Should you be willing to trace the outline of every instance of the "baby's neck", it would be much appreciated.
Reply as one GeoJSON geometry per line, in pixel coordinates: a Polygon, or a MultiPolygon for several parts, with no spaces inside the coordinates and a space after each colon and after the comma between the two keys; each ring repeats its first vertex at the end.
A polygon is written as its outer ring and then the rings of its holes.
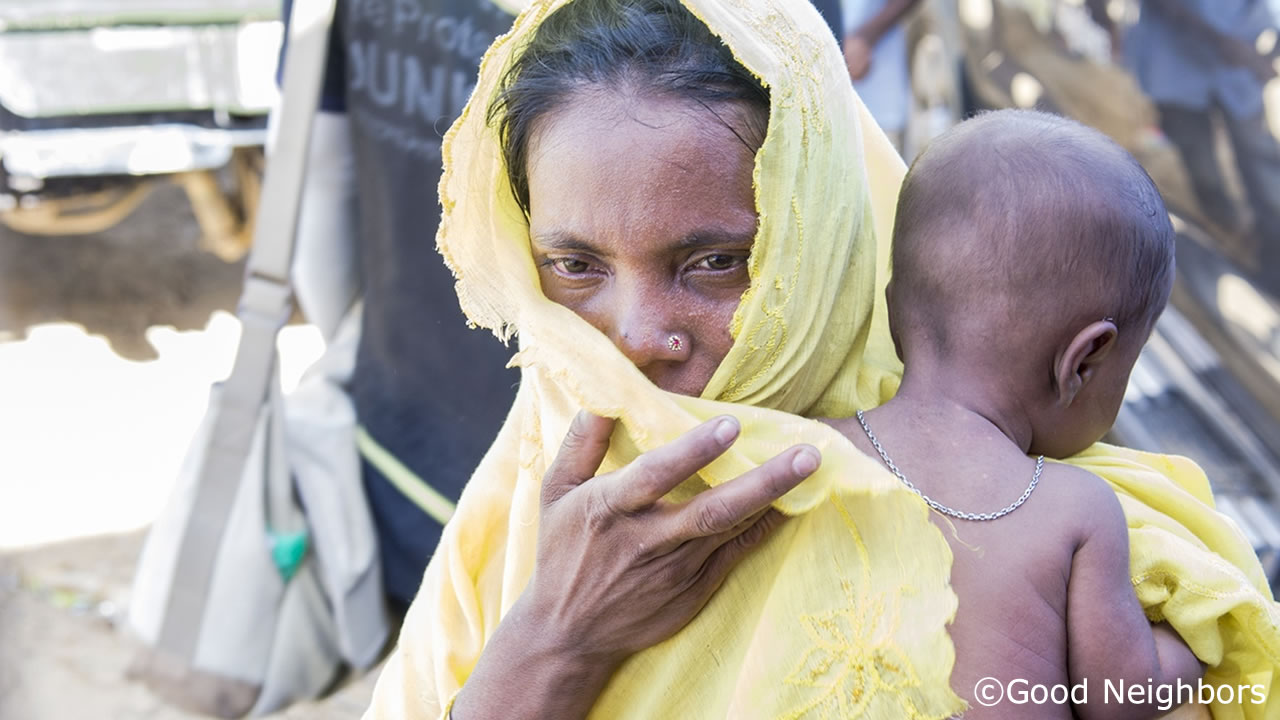
{"type": "Polygon", "coordinates": [[[833,421],[832,425],[869,457],[886,456],[922,493],[947,506],[968,512],[994,512],[993,498],[1015,498],[1035,471],[1035,464],[1025,456],[1032,438],[1030,416],[1015,402],[998,403],[991,400],[1012,394],[1007,388],[1018,386],[1011,379],[1007,386],[987,386],[973,378],[950,377],[944,382],[925,382],[922,375],[907,373],[897,395],[886,404],[864,414],[866,426],[880,443],[877,448],[857,417],[833,421]]]}
{"type": "Polygon", "coordinates": [[[998,508],[990,507],[992,497],[1017,496],[1029,472],[1026,455],[1031,435],[1029,422],[1018,422],[1019,415],[1011,410],[976,402],[977,389],[970,385],[970,394],[957,394],[957,386],[937,388],[932,392],[922,383],[908,383],[904,383],[895,397],[884,405],[864,413],[865,426],[855,417],[835,421],[831,424],[864,453],[874,458],[885,455],[925,494],[948,506],[970,512],[991,512],[998,508]],[[872,432],[880,447],[868,437],[872,432]]]}
{"type": "Polygon", "coordinates": [[[1029,450],[1032,438],[1031,420],[1019,397],[1009,397],[1008,384],[984,382],[981,378],[907,372],[895,397],[872,413],[898,427],[910,427],[912,432],[925,436],[938,435],[951,440],[962,438],[981,444],[1011,444],[1024,454],[1029,450]]]}

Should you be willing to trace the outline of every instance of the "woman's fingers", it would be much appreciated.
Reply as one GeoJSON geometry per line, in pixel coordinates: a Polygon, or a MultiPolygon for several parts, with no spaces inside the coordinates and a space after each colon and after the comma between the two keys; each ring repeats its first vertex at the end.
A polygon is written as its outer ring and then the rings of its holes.
{"type": "MultiPolygon", "coordinates": [[[[778,512],[770,507],[749,516],[732,528],[710,536],[696,538],[684,541],[680,544],[691,549],[698,548],[694,553],[700,557],[702,562],[722,546],[731,541],[754,525],[769,512],[778,512]]],[[[679,539],[675,542],[680,543],[679,539]]]]}
{"type": "Polygon", "coordinates": [[[583,410],[574,417],[559,451],[544,476],[542,492],[542,502],[544,506],[554,503],[570,491],[595,475],[608,451],[612,432],[616,423],[614,419],[600,417],[583,410]]]}
{"type": "Polygon", "coordinates": [[[610,477],[608,485],[601,487],[609,506],[623,512],[638,512],[652,505],[681,483],[724,453],[738,437],[741,424],[731,416],[721,416],[707,421],[682,435],[671,443],[643,454],[623,470],[610,477]]]}
{"type": "Polygon", "coordinates": [[[744,556],[759,545],[779,526],[786,520],[786,516],[775,509],[770,509],[762,514],[758,519],[738,532],[712,552],[703,563],[701,580],[709,597],[744,556]]]}
{"type": "Polygon", "coordinates": [[[676,520],[675,537],[678,541],[730,533],[746,519],[764,510],[818,469],[822,458],[817,449],[808,445],[800,445],[780,454],[762,465],[724,484],[701,493],[672,515],[676,520]]]}

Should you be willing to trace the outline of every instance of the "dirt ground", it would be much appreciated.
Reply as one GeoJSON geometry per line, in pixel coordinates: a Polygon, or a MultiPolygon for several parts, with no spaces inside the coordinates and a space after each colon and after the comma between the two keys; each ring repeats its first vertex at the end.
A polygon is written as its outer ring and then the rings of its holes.
{"type": "Polygon", "coordinates": [[[105,336],[113,351],[128,360],[155,360],[156,354],[145,338],[145,330],[152,325],[168,325],[180,330],[202,329],[215,309],[233,311],[238,294],[242,264],[229,264],[197,249],[200,233],[179,189],[168,185],[159,187],[132,216],[110,230],[93,236],[59,237],[21,236],[0,226],[0,340],[22,340],[31,327],[52,321],[81,324],[88,333],[105,336]]]}
{"type": "MultiPolygon", "coordinates": [[[[138,647],[116,624],[122,622],[133,566],[142,542],[141,531],[119,535],[82,539],[0,557],[0,718],[7,720],[68,720],[86,718],[102,720],[191,720],[200,717],[165,705],[128,676],[128,667],[138,647]]],[[[333,720],[359,718],[368,702],[374,676],[370,675],[321,702],[295,706],[277,717],[292,720],[333,720]]]]}
{"type": "MultiPolygon", "coordinates": [[[[209,381],[226,370],[235,336],[214,329],[227,325],[238,294],[243,265],[226,263],[198,249],[199,232],[180,191],[166,186],[156,191],[133,216],[112,230],[92,237],[28,238],[0,228],[0,720],[60,720],[74,718],[178,720],[195,717],[166,706],[126,676],[136,646],[121,628],[144,526],[163,502],[189,434],[201,413],[209,381]]],[[[359,718],[373,683],[369,679],[352,685],[322,703],[293,708],[281,718],[359,718]]]]}

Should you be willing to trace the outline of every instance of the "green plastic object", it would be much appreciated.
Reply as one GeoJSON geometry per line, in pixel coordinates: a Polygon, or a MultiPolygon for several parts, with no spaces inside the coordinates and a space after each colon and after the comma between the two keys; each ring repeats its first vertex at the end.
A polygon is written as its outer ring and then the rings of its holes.
{"type": "Polygon", "coordinates": [[[301,564],[306,554],[308,546],[308,536],[306,530],[293,533],[280,533],[273,531],[268,531],[272,544],[271,550],[273,560],[284,582],[288,583],[292,578],[301,564]]]}

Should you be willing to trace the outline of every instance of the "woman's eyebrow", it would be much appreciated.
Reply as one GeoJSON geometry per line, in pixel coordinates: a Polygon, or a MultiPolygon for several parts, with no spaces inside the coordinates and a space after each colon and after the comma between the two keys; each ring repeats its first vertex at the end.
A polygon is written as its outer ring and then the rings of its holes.
{"type": "Polygon", "coordinates": [[[754,227],[750,232],[744,233],[733,232],[720,229],[709,229],[699,230],[688,234],[679,241],[679,246],[684,249],[697,249],[709,247],[732,247],[749,246],[754,243],[756,233],[754,227]]]}
{"type": "Polygon", "coordinates": [[[532,236],[533,243],[541,247],[552,250],[589,252],[598,253],[600,249],[585,240],[570,232],[558,230],[553,230],[545,232],[537,233],[532,236]]]}

